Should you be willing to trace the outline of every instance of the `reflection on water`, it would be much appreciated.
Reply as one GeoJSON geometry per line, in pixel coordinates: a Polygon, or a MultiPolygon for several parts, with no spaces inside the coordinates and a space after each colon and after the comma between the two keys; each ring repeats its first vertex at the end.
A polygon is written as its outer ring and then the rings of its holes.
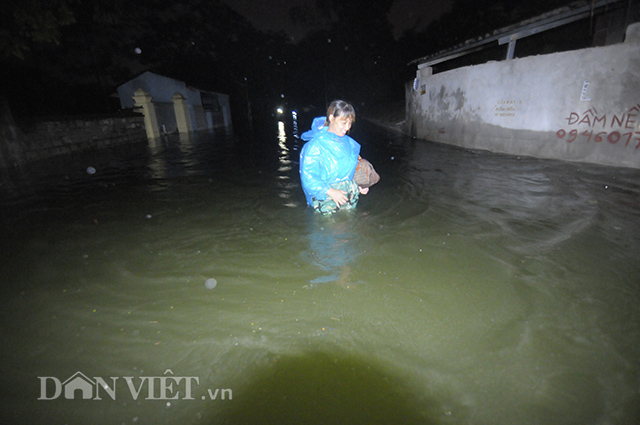
{"type": "Polygon", "coordinates": [[[245,140],[222,134],[165,137],[153,145],[62,161],[24,175],[11,189],[4,183],[0,265],[3,378],[1,415],[5,423],[343,423],[540,424],[635,423],[640,402],[640,264],[640,171],[494,155],[416,141],[359,123],[354,135],[383,178],[353,211],[322,218],[306,208],[298,177],[299,138],[294,137],[292,123],[281,120],[245,140]],[[66,399],[61,385],[77,373],[112,384],[113,396],[100,388],[100,400],[66,399]],[[216,397],[229,389],[233,397],[216,397]],[[57,398],[54,378],[61,381],[57,398]],[[185,383],[193,382],[188,398],[185,383]],[[213,277],[215,288],[204,283],[213,277]]]}
{"type": "Polygon", "coordinates": [[[279,165],[277,179],[277,184],[281,190],[278,195],[283,201],[285,206],[295,208],[305,204],[300,204],[296,199],[295,193],[300,189],[293,169],[297,163],[292,159],[290,149],[294,149],[289,147],[285,127],[284,121],[278,121],[278,157],[279,165]]]}
{"type": "Polygon", "coordinates": [[[316,214],[309,210],[309,228],[307,232],[309,246],[308,250],[303,252],[303,261],[315,265],[320,275],[310,280],[306,288],[319,283],[334,282],[347,288],[355,283],[352,279],[352,269],[358,256],[358,235],[354,228],[356,224],[354,214],[344,214],[326,217],[316,214]]]}

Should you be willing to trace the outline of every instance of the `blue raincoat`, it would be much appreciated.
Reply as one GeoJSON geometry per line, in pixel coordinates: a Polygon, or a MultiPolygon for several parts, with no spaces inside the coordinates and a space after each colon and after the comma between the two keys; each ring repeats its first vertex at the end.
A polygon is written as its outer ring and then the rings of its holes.
{"type": "Polygon", "coordinates": [[[300,171],[302,187],[305,194],[308,205],[313,206],[313,198],[321,202],[327,198],[327,190],[335,183],[352,180],[357,166],[361,145],[347,135],[341,137],[328,131],[328,127],[324,127],[325,117],[318,117],[313,120],[312,128],[300,136],[306,142],[301,151],[300,158],[300,171]]]}

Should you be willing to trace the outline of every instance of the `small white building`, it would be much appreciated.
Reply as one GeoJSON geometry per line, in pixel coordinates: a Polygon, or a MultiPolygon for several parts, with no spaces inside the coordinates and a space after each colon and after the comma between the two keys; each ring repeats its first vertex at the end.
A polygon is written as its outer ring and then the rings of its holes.
{"type": "Polygon", "coordinates": [[[147,71],[119,86],[117,90],[121,105],[123,109],[140,108],[145,116],[145,127],[149,138],[156,138],[163,134],[176,133],[186,133],[223,127],[231,127],[232,123],[229,99],[229,95],[197,89],[189,86],[184,82],[147,71]]]}

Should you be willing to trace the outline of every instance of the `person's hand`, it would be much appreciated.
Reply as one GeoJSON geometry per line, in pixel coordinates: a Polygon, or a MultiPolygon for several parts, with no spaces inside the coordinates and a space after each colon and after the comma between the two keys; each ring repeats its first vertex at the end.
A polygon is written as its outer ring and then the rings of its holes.
{"type": "Polygon", "coordinates": [[[339,206],[345,205],[348,201],[347,192],[342,190],[331,188],[327,190],[327,195],[339,206]]]}
{"type": "Polygon", "coordinates": [[[360,194],[365,195],[369,192],[369,187],[363,187],[359,186],[359,190],[360,194]]]}

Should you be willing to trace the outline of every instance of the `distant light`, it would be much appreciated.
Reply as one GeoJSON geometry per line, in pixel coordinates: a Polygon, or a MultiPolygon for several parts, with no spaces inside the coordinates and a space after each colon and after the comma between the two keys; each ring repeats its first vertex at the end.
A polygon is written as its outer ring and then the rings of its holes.
{"type": "Polygon", "coordinates": [[[281,94],[281,98],[284,98],[286,96],[283,94],[281,94]]]}
{"type": "Polygon", "coordinates": [[[284,110],[282,108],[278,108],[277,111],[279,114],[283,114],[284,110]]]}
{"type": "Polygon", "coordinates": [[[134,50],[135,53],[137,54],[141,54],[142,52],[142,50],[138,47],[137,46],[134,50]]]}
{"type": "Polygon", "coordinates": [[[293,117],[297,117],[297,112],[296,111],[292,111],[292,115],[293,117]]]}

